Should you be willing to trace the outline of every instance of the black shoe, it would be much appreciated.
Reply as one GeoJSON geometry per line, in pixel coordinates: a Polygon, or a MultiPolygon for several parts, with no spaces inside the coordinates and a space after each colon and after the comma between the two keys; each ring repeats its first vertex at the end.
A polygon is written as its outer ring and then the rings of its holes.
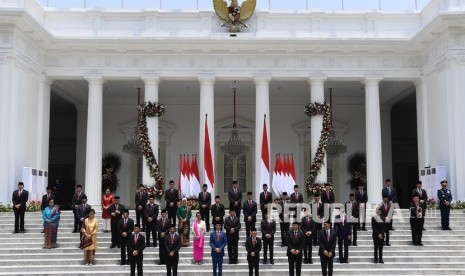
{"type": "Polygon", "coordinates": [[[308,260],[304,260],[303,262],[304,264],[308,264],[308,260]]]}
{"type": "Polygon", "coordinates": [[[382,260],[380,260],[379,263],[384,264],[384,261],[382,260]]]}
{"type": "Polygon", "coordinates": [[[309,264],[313,264],[313,261],[311,260],[308,261],[309,264]]]}
{"type": "Polygon", "coordinates": [[[391,228],[390,231],[395,231],[395,229],[393,228],[391,228]]]}
{"type": "Polygon", "coordinates": [[[421,243],[416,244],[419,246],[423,246],[423,244],[421,243]]]}
{"type": "Polygon", "coordinates": [[[43,231],[42,229],[41,233],[45,233],[44,229],[43,231]]]}
{"type": "Polygon", "coordinates": [[[353,246],[358,246],[357,243],[353,243],[353,246]]]}
{"type": "Polygon", "coordinates": [[[266,264],[268,262],[265,260],[263,260],[263,264],[266,264]]]}
{"type": "Polygon", "coordinates": [[[349,264],[348,260],[345,260],[344,263],[349,264]]]}
{"type": "Polygon", "coordinates": [[[235,263],[232,261],[227,262],[230,264],[231,264],[235,263]]]}
{"type": "Polygon", "coordinates": [[[415,246],[418,244],[416,242],[412,242],[412,245],[415,246]]]}
{"type": "Polygon", "coordinates": [[[426,231],[426,229],[424,228],[421,230],[426,231]]]}
{"type": "Polygon", "coordinates": [[[378,260],[376,259],[375,258],[374,263],[378,263],[378,260]]]}
{"type": "Polygon", "coordinates": [[[149,242],[148,244],[147,242],[146,247],[150,247],[151,246],[149,242]]]}
{"type": "Polygon", "coordinates": [[[446,227],[445,230],[453,230],[449,227],[446,227]]]}
{"type": "Polygon", "coordinates": [[[348,246],[352,246],[352,242],[350,242],[349,241],[348,246]]]}
{"type": "Polygon", "coordinates": [[[111,248],[115,248],[116,247],[113,243],[110,247],[111,248]]]}
{"type": "MultiPolygon", "coordinates": [[[[21,233],[24,233],[27,232],[23,229],[24,230],[20,230],[21,233]]],[[[448,230],[450,230],[449,228],[448,230]]]]}
{"type": "Polygon", "coordinates": [[[367,229],[366,228],[362,228],[362,231],[367,231],[367,229]]]}
{"type": "Polygon", "coordinates": [[[122,261],[121,260],[120,265],[126,265],[126,262],[122,261]]]}
{"type": "Polygon", "coordinates": [[[313,246],[317,246],[317,243],[313,243],[313,246]]]}
{"type": "Polygon", "coordinates": [[[274,261],[272,259],[270,262],[271,265],[274,265],[274,261]]]}
{"type": "Polygon", "coordinates": [[[340,259],[339,263],[342,264],[345,262],[341,260],[340,259]]]}
{"type": "Polygon", "coordinates": [[[392,245],[388,243],[384,244],[387,246],[391,246],[392,245]]]}
{"type": "Polygon", "coordinates": [[[13,233],[15,234],[20,233],[19,231],[15,230],[13,233]]]}
{"type": "Polygon", "coordinates": [[[78,233],[78,231],[77,230],[73,230],[72,233],[78,233]]]}

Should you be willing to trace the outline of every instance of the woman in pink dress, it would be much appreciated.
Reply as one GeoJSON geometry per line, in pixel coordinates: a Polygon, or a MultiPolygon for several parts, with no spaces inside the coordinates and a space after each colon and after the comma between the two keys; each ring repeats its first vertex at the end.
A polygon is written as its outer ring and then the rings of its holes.
{"type": "Polygon", "coordinates": [[[102,208],[103,228],[103,232],[109,232],[111,229],[111,217],[109,213],[108,214],[108,210],[110,206],[114,202],[114,198],[109,188],[105,189],[105,193],[102,198],[102,204],[101,202],[102,208]]]}
{"type": "Polygon", "coordinates": [[[201,220],[201,215],[198,211],[196,214],[196,219],[193,223],[192,226],[194,239],[193,244],[193,258],[197,265],[203,264],[202,263],[203,259],[204,245],[204,235],[206,227],[205,222],[201,220]]]}

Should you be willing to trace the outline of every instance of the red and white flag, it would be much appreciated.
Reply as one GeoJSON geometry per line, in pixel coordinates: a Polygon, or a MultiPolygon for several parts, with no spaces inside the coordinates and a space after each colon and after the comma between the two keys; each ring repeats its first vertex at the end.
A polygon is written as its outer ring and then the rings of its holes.
{"type": "Polygon", "coordinates": [[[196,155],[192,155],[192,159],[190,173],[190,192],[191,196],[196,197],[197,197],[201,190],[200,185],[199,170],[196,158],[196,155]]]}
{"type": "Polygon", "coordinates": [[[284,154],[283,171],[283,177],[284,181],[283,182],[284,184],[283,191],[285,191],[289,194],[293,191],[293,187],[291,187],[290,174],[290,168],[288,155],[284,154]]]}
{"type": "Polygon", "coordinates": [[[186,197],[186,198],[191,196],[190,191],[190,179],[189,181],[190,175],[190,167],[188,157],[189,159],[188,155],[184,155],[183,160],[183,171],[181,175],[181,194],[183,198],[186,197]]]}
{"type": "Polygon", "coordinates": [[[266,115],[264,119],[263,130],[262,142],[261,157],[261,164],[260,183],[260,187],[261,185],[266,184],[270,185],[269,181],[270,181],[269,160],[269,151],[267,134],[266,121],[266,115]]]}
{"type": "Polygon", "coordinates": [[[277,167],[278,163],[278,155],[276,154],[274,165],[274,167],[272,177],[272,181],[271,188],[273,192],[277,195],[279,195],[279,188],[277,183],[278,173],[277,167]]]}
{"type": "Polygon", "coordinates": [[[284,190],[283,189],[283,181],[282,164],[280,154],[278,154],[276,165],[277,176],[276,177],[276,182],[277,188],[276,186],[277,195],[280,196],[284,190]]]}
{"type": "Polygon", "coordinates": [[[207,188],[209,192],[212,192],[214,188],[214,169],[213,164],[212,153],[210,144],[208,127],[207,118],[205,120],[205,128],[204,149],[204,167],[205,185],[206,183],[208,188],[207,188]]]}
{"type": "Polygon", "coordinates": [[[179,169],[178,187],[178,189],[179,193],[181,190],[182,184],[181,186],[182,182],[181,184],[183,169],[183,163],[182,154],[180,154],[179,169]]]}

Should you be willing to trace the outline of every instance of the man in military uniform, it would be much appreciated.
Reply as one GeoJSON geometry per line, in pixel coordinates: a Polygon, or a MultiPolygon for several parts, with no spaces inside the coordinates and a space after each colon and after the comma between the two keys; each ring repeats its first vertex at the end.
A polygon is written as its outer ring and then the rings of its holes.
{"type": "Polygon", "coordinates": [[[411,204],[410,211],[410,223],[412,235],[412,241],[413,245],[418,246],[423,246],[422,241],[421,243],[423,227],[424,223],[424,219],[425,211],[423,207],[420,203],[418,195],[414,195],[413,200],[411,204]]]}
{"type": "Polygon", "coordinates": [[[448,184],[446,180],[442,180],[444,181],[441,181],[441,189],[438,190],[437,195],[439,202],[440,209],[441,215],[441,222],[442,230],[452,230],[449,226],[450,205],[452,200],[452,196],[451,192],[447,188],[447,184],[448,184]]]}

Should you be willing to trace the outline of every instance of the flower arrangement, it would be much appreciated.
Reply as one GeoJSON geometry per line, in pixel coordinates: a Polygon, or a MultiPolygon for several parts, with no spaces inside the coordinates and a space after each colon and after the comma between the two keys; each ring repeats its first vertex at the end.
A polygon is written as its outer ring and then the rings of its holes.
{"type": "Polygon", "coordinates": [[[321,134],[318,146],[314,157],[311,163],[310,169],[307,176],[306,183],[306,191],[308,195],[313,195],[312,186],[316,177],[320,171],[322,166],[324,163],[324,158],[325,156],[331,129],[331,113],[330,106],[327,102],[320,103],[316,102],[314,103],[310,103],[305,107],[304,111],[306,115],[310,117],[318,115],[323,115],[323,119],[322,128],[321,134]]]}
{"type": "Polygon", "coordinates": [[[0,202],[0,212],[13,212],[13,207],[11,203],[11,201],[9,204],[5,205],[4,204],[0,202]]]}
{"type": "Polygon", "coordinates": [[[26,208],[26,211],[29,212],[34,212],[41,211],[41,201],[30,201],[26,208]]]}
{"type": "Polygon", "coordinates": [[[154,195],[158,200],[163,196],[164,180],[160,172],[160,169],[152,149],[148,134],[147,117],[151,118],[154,117],[161,117],[165,113],[165,109],[163,105],[157,102],[148,102],[143,104],[139,105],[138,110],[138,128],[139,142],[141,146],[143,154],[146,159],[147,165],[149,168],[151,178],[152,176],[155,180],[155,185],[146,185],[146,188],[149,193],[154,195]]]}
{"type": "MultiPolygon", "coordinates": [[[[192,210],[198,210],[200,209],[200,205],[197,199],[198,198],[188,198],[187,201],[187,207],[188,205],[191,209],[192,210]]],[[[178,206],[180,206],[182,202],[182,199],[178,200],[178,206]]]]}

